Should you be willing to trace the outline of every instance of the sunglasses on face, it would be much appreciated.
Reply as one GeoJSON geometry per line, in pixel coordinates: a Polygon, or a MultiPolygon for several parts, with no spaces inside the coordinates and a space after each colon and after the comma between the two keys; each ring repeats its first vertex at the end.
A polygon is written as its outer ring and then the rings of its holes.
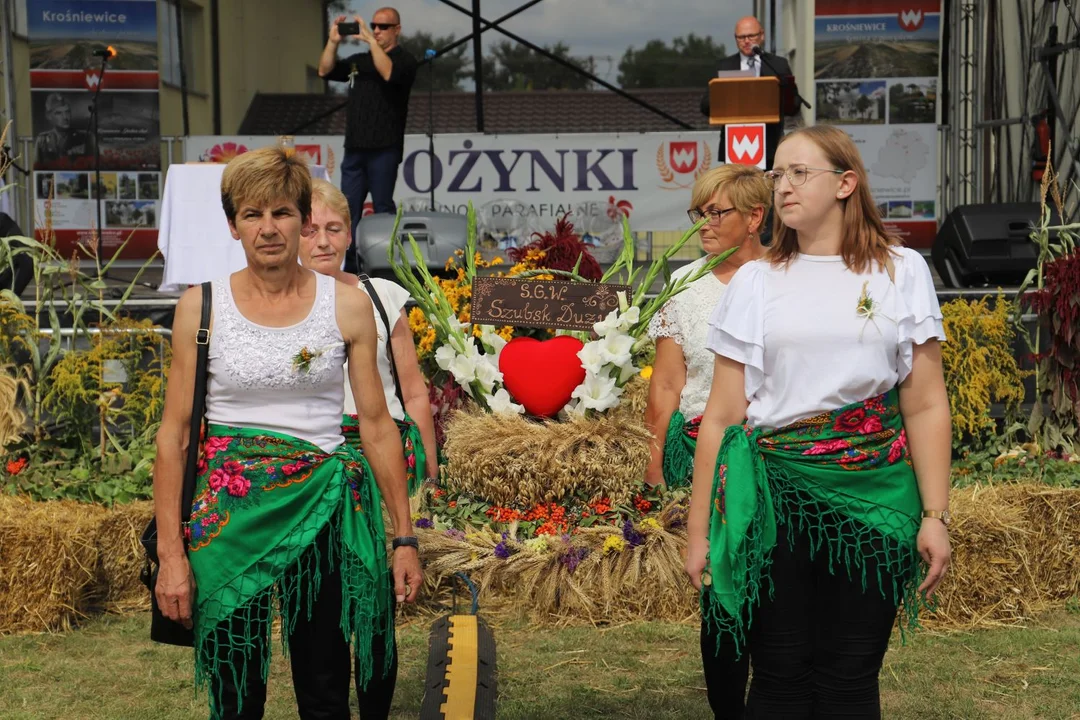
{"type": "Polygon", "coordinates": [[[373,30],[388,30],[398,26],[396,23],[371,23],[370,25],[373,30]]]}
{"type": "Polygon", "coordinates": [[[763,32],[757,32],[757,33],[741,35],[735,35],[736,41],[745,41],[754,39],[764,34],[763,32]]]}

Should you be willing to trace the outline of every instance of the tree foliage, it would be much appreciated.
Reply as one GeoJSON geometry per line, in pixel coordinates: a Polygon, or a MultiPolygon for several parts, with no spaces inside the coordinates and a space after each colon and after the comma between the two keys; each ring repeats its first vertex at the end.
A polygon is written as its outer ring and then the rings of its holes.
{"type": "Polygon", "coordinates": [[[705,87],[710,79],[716,76],[718,63],[726,54],[725,45],[714,43],[712,36],[698,36],[692,33],[684,37],[675,37],[669,45],[662,40],[652,39],[640,49],[631,46],[625,52],[619,64],[618,82],[624,89],[650,88],[705,87]]]}
{"type": "MultiPolygon", "coordinates": [[[[590,89],[592,84],[588,78],[522,45],[508,41],[502,41],[492,46],[489,55],[484,58],[484,89],[499,91],[511,90],[590,89]]],[[[570,57],[568,45],[560,41],[553,46],[544,46],[545,50],[590,73],[595,73],[595,62],[593,58],[570,57]]]]}
{"type": "MultiPolygon", "coordinates": [[[[462,89],[461,82],[472,75],[471,56],[465,56],[470,46],[467,42],[447,53],[439,56],[430,64],[425,64],[418,71],[412,92],[426,92],[432,84],[435,91],[450,91],[462,89]]],[[[435,36],[430,33],[418,31],[407,35],[403,34],[398,42],[419,61],[423,60],[428,49],[439,51],[451,45],[456,39],[453,34],[446,36],[435,36]]]]}

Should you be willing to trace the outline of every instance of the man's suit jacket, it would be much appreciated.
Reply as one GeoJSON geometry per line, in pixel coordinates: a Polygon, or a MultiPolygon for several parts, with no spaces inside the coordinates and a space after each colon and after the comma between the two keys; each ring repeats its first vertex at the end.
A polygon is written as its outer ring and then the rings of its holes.
{"type": "MultiPolygon", "coordinates": [[[[761,62],[760,76],[765,77],[792,76],[791,70],[787,60],[782,57],[768,53],[762,53],[767,62],[761,62]],[[779,72],[773,72],[773,67],[779,72]]],[[[766,167],[771,169],[776,147],[783,134],[783,124],[766,124],[766,167]]],[[[741,69],[741,55],[737,53],[721,60],[717,67],[717,71],[736,71],[741,69]]],[[[710,100],[707,88],[700,103],[701,111],[705,116],[710,116],[710,100]]],[[[724,146],[725,140],[723,127],[720,127],[720,158],[724,158],[724,146]]],[[[793,115],[798,113],[796,106],[795,112],[789,113],[793,115]]]]}

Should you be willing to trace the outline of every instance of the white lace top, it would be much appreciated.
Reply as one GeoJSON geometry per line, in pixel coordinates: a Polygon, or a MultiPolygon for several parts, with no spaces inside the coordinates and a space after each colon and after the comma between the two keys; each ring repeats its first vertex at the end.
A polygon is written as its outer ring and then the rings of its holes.
{"type": "Polygon", "coordinates": [[[945,340],[942,317],[931,274],[924,258],[914,249],[898,248],[893,281],[883,267],[860,275],[849,270],[840,256],[798,255],[787,268],[775,267],[763,260],[746,263],[732,278],[726,294],[710,320],[708,347],[715,352],[744,364],[748,423],[755,427],[775,428],[887,392],[911,373],[914,347],[931,339],[945,340]],[[860,311],[864,288],[866,301],[860,311]]]}
{"type": "MultiPolygon", "coordinates": [[[[714,354],[706,345],[709,318],[725,292],[726,286],[711,272],[703,276],[666,303],[650,322],[648,330],[649,336],[655,339],[666,337],[670,338],[679,345],[683,353],[686,366],[686,382],[681,393],[679,410],[688,421],[702,414],[709,396],[714,368],[714,354]]],[[[695,271],[709,260],[707,256],[679,269],[673,275],[673,280],[695,271]]]]}
{"type": "Polygon", "coordinates": [[[235,305],[229,277],[213,281],[213,330],[209,346],[206,409],[207,422],[274,431],[307,440],[329,453],[343,442],[341,430],[345,352],[343,337],[336,321],[335,279],[317,274],[316,298],[308,317],[294,326],[278,328],[257,325],[243,316],[235,305]],[[294,368],[293,359],[304,347],[317,354],[306,370],[294,368]]]}
{"type": "MultiPolygon", "coordinates": [[[[391,281],[379,278],[370,278],[371,283],[382,303],[392,328],[386,328],[377,309],[372,302],[377,334],[377,364],[382,383],[384,395],[388,410],[393,418],[398,421],[404,421],[405,411],[397,396],[396,387],[387,350],[387,338],[400,318],[400,313],[410,298],[409,292],[403,287],[391,281]]],[[[348,375],[348,363],[345,367],[344,410],[346,414],[356,414],[357,411],[348,375]]],[[[367,289],[362,281],[357,286],[367,294],[367,289]]]]}

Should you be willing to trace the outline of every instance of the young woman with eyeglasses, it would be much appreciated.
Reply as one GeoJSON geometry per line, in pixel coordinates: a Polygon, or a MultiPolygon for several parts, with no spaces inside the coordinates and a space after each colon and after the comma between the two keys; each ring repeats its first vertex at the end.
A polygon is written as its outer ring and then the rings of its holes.
{"type": "Polygon", "coordinates": [[[703,623],[726,642],[733,641],[752,656],[754,672],[746,709],[747,717],[881,717],[878,675],[900,604],[911,628],[920,604],[935,591],[950,562],[948,498],[952,424],[941,364],[942,318],[929,269],[919,253],[901,246],[884,228],[868,187],[867,175],[853,141],[839,128],[817,125],[786,136],[777,149],[776,168],[765,175],[773,184],[777,218],[772,245],[763,259],[745,264],[735,275],[709,322],[707,345],[716,355],[712,387],[699,431],[688,532],[687,573],[702,593],[703,623]]]}

